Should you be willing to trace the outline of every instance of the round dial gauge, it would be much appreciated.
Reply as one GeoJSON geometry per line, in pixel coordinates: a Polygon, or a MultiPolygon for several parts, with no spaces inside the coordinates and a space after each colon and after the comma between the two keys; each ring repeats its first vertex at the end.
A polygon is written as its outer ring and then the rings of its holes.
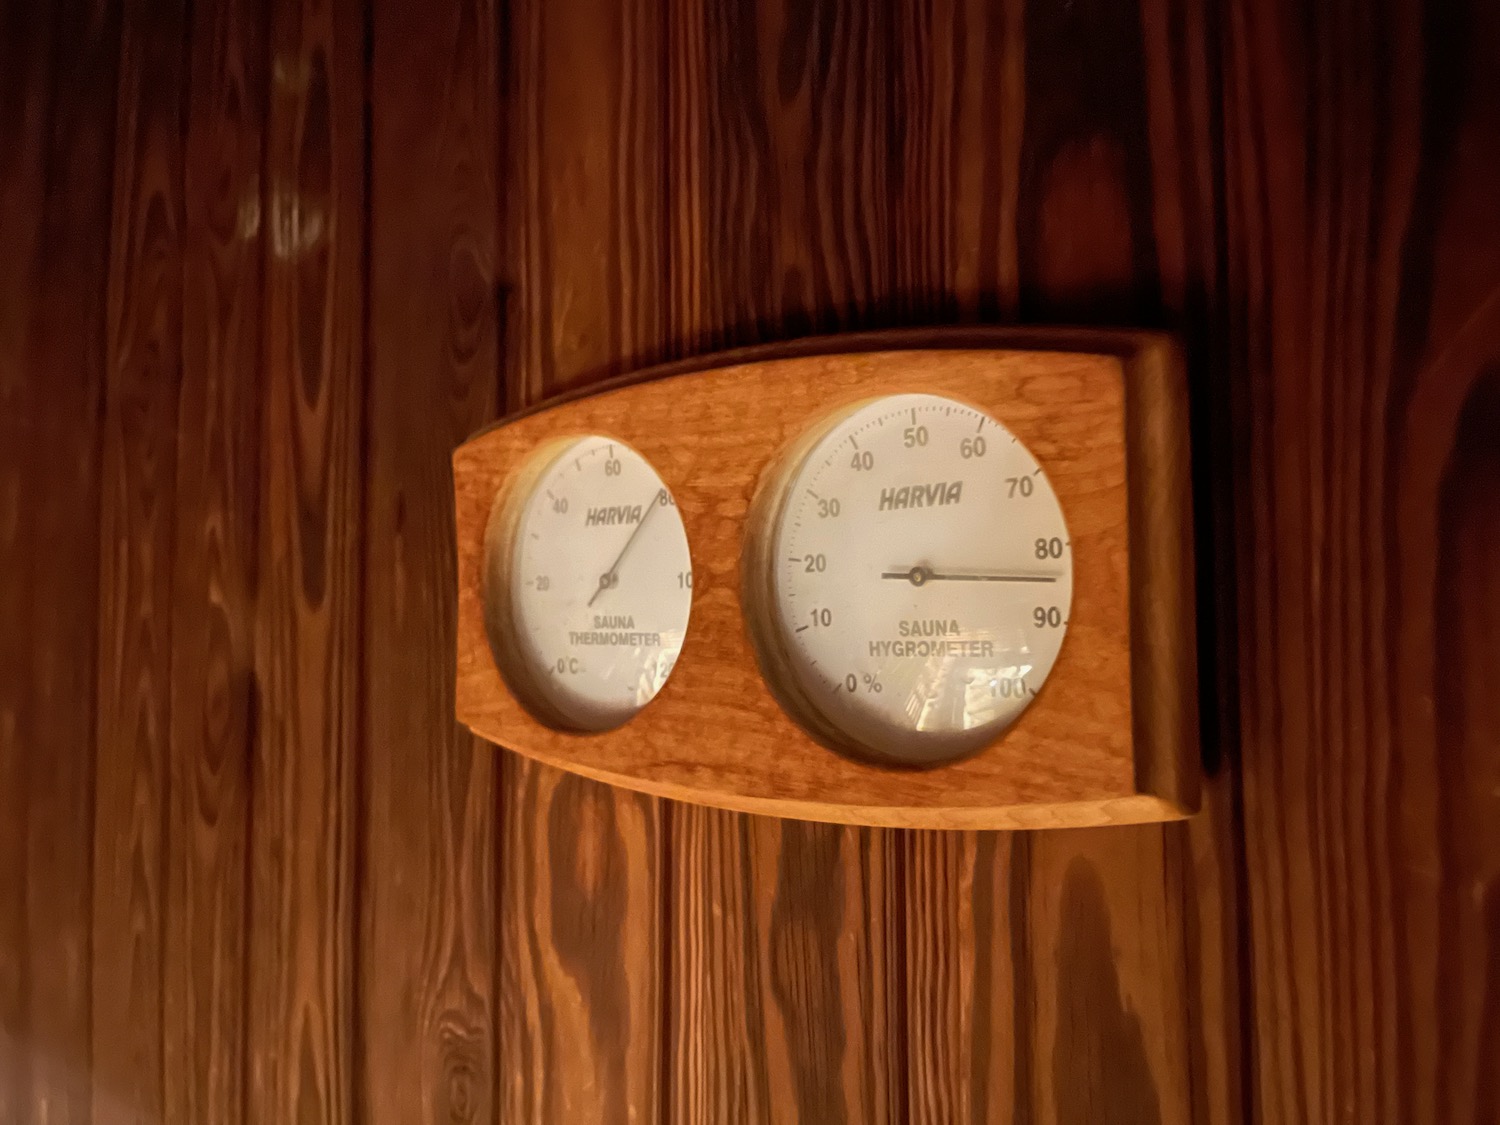
{"type": "Polygon", "coordinates": [[[1064,639],[1072,596],[1071,547],[1064,516],[1045,473],[1025,446],[997,420],[967,404],[932,394],[900,394],[860,403],[804,439],[758,505],[763,524],[747,597],[760,656],[783,703],[825,740],[906,763],[927,765],[979,750],[1019,717],[1044,685],[1064,639]]]}
{"type": "Polygon", "coordinates": [[[520,699],[539,717],[555,726],[587,731],[607,730],[625,723],[662,689],[678,657],[690,616],[692,573],[686,533],[672,495],[649,462],[619,440],[590,435],[541,450],[494,509],[487,538],[485,586],[486,622],[501,670],[520,699]]]}

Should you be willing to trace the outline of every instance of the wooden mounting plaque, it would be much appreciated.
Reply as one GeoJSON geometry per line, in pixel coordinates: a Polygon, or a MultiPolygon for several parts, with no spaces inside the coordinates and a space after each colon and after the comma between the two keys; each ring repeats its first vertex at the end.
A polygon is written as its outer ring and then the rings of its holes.
{"type": "Polygon", "coordinates": [[[1177,351],[1166,338],[1150,333],[1059,329],[948,331],[833,338],[738,352],[645,372],[505,420],[472,438],[454,453],[458,582],[457,716],[478,735],[554,766],[665,797],[756,813],[859,824],[963,829],[1065,827],[1177,819],[1196,809],[1199,776],[1185,381],[1177,351]],[[862,399],[914,390],[950,395],[987,410],[1025,443],[1047,471],[1067,519],[1073,543],[1074,599],[1067,637],[1044,690],[1013,727],[972,757],[923,769],[886,765],[834,752],[812,738],[779,707],[756,662],[742,608],[742,559],[751,504],[761,477],[789,444],[831,412],[862,399]],[[650,460],[674,494],[687,531],[694,575],[692,616],[676,669],[656,699],[618,730],[586,734],[558,730],[532,717],[500,676],[486,635],[482,585],[486,525],[496,496],[508,489],[538,446],[585,433],[618,437],[650,460]]]}

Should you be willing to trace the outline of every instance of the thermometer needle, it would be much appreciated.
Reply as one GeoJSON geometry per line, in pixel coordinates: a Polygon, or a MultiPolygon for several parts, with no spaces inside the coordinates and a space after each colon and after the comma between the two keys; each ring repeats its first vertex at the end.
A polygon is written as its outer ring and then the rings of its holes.
{"type": "Polygon", "coordinates": [[[586,608],[591,607],[599,595],[612,584],[618,567],[646,524],[653,511],[660,506],[660,500],[654,497],[652,501],[612,564],[600,577],[598,586],[586,605],[586,608]]]}
{"type": "Polygon", "coordinates": [[[1059,579],[1053,575],[955,573],[936,573],[926,567],[918,566],[902,571],[888,571],[881,574],[881,579],[905,580],[918,587],[932,581],[971,581],[994,582],[1052,583],[1059,579]]]}

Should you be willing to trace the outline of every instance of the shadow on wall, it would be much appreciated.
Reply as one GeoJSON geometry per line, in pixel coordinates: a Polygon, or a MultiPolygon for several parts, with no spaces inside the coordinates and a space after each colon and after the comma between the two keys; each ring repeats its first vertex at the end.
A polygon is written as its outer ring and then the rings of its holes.
{"type": "Polygon", "coordinates": [[[1161,1121],[1159,1097],[1152,1080],[1140,1020],[1121,993],[1104,886],[1098,871],[1082,858],[1075,858],[1067,869],[1062,896],[1060,938],[1057,954],[1057,1022],[1053,1053],[1053,1083],[1059,1121],[1106,1125],[1117,1122],[1139,1125],[1161,1121]],[[1116,998],[1114,1007],[1100,1004],[1107,997],[1116,998]]]}

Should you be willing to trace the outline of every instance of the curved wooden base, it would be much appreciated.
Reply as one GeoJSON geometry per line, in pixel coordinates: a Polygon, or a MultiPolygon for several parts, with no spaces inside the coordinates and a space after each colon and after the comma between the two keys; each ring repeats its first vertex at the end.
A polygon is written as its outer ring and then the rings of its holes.
{"type": "Polygon", "coordinates": [[[597,393],[547,406],[493,426],[458,449],[454,461],[458,540],[458,718],[478,734],[542,761],[594,778],[676,799],[752,812],[859,824],[972,829],[1062,827],[1175,819],[1196,808],[1198,777],[1185,403],[1180,365],[1166,339],[1146,333],[1065,331],[962,332],[912,335],[810,341],[647,372],[597,393]],[[1075,592],[1068,637],[1043,693],[1014,726],[973,757],[916,771],[875,763],[830,751],[786,714],[760,674],[743,615],[742,556],[753,495],[765,471],[809,425],[859,398],[916,390],[956,395],[990,411],[1028,445],[1046,469],[1068,518],[1074,544],[1075,592]],[[582,432],[616,435],[650,459],[678,499],[695,565],[694,613],[678,666],[657,699],[621,729],[592,734],[563,731],[533,717],[500,676],[486,633],[482,586],[485,529],[492,507],[542,444],[582,432]]]}

